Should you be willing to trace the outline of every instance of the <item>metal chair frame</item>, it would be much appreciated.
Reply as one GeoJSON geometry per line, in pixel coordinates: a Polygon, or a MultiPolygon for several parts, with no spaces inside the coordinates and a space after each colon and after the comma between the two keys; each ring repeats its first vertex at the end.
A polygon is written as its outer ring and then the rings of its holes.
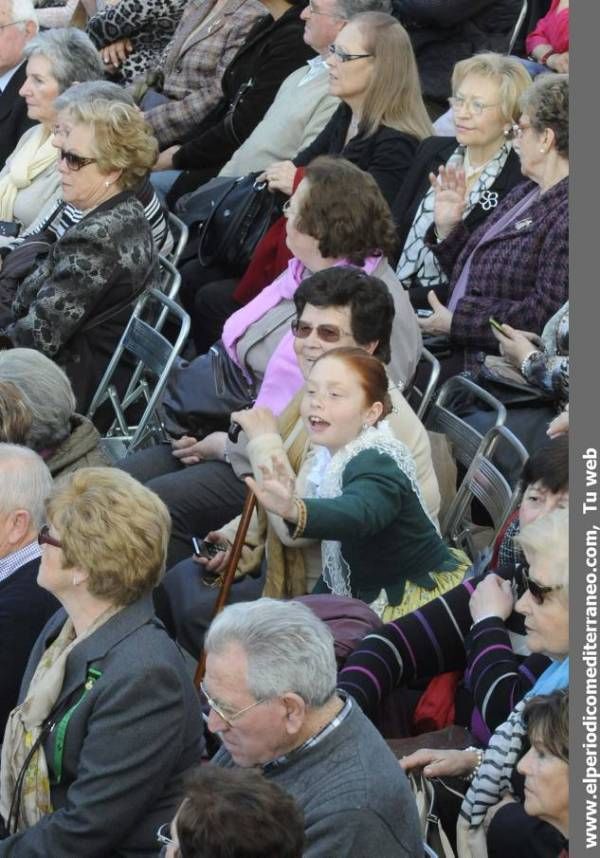
{"type": "Polygon", "coordinates": [[[515,45],[521,29],[524,23],[528,10],[528,0],[522,0],[522,6],[514,26],[510,39],[507,51],[507,54],[511,55],[515,45]]]}
{"type": "Polygon", "coordinates": [[[190,327],[190,317],[174,300],[157,289],[150,289],[138,300],[128,324],[105,372],[88,412],[88,416],[91,420],[96,412],[107,400],[111,403],[115,417],[103,440],[103,448],[115,459],[153,441],[165,440],[164,430],[156,410],[170,372],[187,338],[190,327]],[[138,360],[125,393],[120,397],[111,381],[115,371],[125,352],[138,360]],[[179,331],[173,345],[160,332],[160,328],[169,314],[179,320],[179,331]],[[134,403],[146,402],[143,413],[136,425],[129,425],[125,413],[134,403]],[[149,300],[156,301],[161,307],[157,322],[153,325],[142,318],[149,300]],[[154,388],[151,385],[151,377],[155,378],[154,388]]]}
{"type": "Polygon", "coordinates": [[[448,543],[464,550],[473,558],[476,552],[472,536],[474,526],[469,518],[472,501],[477,500],[485,508],[492,521],[496,534],[514,509],[519,493],[519,486],[512,487],[493,460],[496,449],[501,441],[508,444],[523,466],[529,457],[523,445],[506,426],[494,426],[485,434],[456,495],[449,507],[441,526],[442,534],[448,543]]]}
{"type": "Polygon", "coordinates": [[[174,240],[174,247],[166,256],[167,260],[176,267],[183,251],[188,241],[189,234],[189,230],[186,224],[171,211],[167,211],[167,219],[170,230],[174,240]]]}
{"type": "Polygon", "coordinates": [[[407,400],[415,412],[419,419],[423,420],[429,406],[437,385],[441,370],[440,363],[433,353],[423,346],[420,360],[429,365],[429,377],[423,391],[414,384],[410,385],[405,394],[407,400]]]}
{"type": "Polygon", "coordinates": [[[467,471],[479,448],[484,436],[451,410],[451,398],[457,394],[469,394],[483,403],[496,414],[494,427],[504,425],[507,414],[505,406],[494,396],[469,379],[462,376],[456,376],[447,380],[442,386],[430,406],[426,416],[425,425],[428,430],[446,435],[451,445],[454,458],[467,471]]]}

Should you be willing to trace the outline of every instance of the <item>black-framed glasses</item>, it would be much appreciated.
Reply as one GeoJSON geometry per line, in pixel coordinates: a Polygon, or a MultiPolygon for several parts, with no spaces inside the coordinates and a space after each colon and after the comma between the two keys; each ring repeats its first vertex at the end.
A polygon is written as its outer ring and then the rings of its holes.
{"type": "Polygon", "coordinates": [[[292,204],[291,200],[287,200],[282,207],[282,213],[285,218],[291,218],[295,217],[297,213],[296,210],[292,208],[292,204]]]}
{"type": "Polygon", "coordinates": [[[334,44],[329,44],[329,53],[337,58],[340,62],[344,63],[355,60],[372,57],[374,55],[370,53],[351,54],[341,49],[334,44]]]}
{"type": "Polygon", "coordinates": [[[72,152],[60,148],[60,160],[64,160],[70,170],[74,171],[78,171],[84,167],[97,162],[97,159],[84,157],[72,152]]]}
{"type": "Polygon", "coordinates": [[[334,325],[323,324],[315,326],[300,320],[294,320],[291,324],[292,333],[296,338],[303,339],[307,339],[313,331],[316,331],[317,337],[321,340],[328,343],[338,343],[342,336],[352,336],[351,332],[345,331],[334,325]]]}
{"type": "Polygon", "coordinates": [[[170,823],[167,822],[162,824],[159,828],[156,833],[156,838],[157,842],[163,846],[169,846],[177,848],[178,844],[171,838],[170,833],[170,823]]]}
{"type": "Polygon", "coordinates": [[[534,602],[538,605],[543,605],[547,596],[551,593],[558,590],[563,589],[562,585],[549,586],[540,584],[530,577],[529,572],[529,564],[523,563],[516,566],[516,579],[517,597],[521,598],[528,590],[534,602]]]}
{"type": "Polygon", "coordinates": [[[49,526],[44,524],[41,528],[38,534],[37,541],[40,546],[45,544],[50,545],[57,548],[62,549],[62,543],[57,539],[51,536],[49,530],[49,526]]]}

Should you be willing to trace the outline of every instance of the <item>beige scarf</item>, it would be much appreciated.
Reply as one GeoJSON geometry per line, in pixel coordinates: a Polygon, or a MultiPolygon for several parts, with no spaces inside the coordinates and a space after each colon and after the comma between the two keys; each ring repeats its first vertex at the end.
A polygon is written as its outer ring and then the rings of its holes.
{"type": "MultiPolygon", "coordinates": [[[[44,723],[52,711],[63,687],[67,659],[74,647],[94,632],[121,608],[110,607],[100,615],[84,634],[76,638],[72,620],[68,618],[56,639],[43,654],[31,680],[25,700],[9,713],[2,749],[0,768],[0,813],[7,824],[19,776],[34,745],[41,735],[44,723]]],[[[24,776],[16,831],[21,831],[35,824],[45,815],[52,812],[48,766],[41,741],[28,763],[24,776]]]]}
{"type": "Polygon", "coordinates": [[[43,125],[39,124],[31,133],[24,144],[19,143],[12,156],[8,159],[4,173],[0,181],[0,220],[12,221],[14,216],[14,207],[18,192],[29,186],[36,177],[57,160],[57,149],[51,144],[52,136],[43,125]]]}

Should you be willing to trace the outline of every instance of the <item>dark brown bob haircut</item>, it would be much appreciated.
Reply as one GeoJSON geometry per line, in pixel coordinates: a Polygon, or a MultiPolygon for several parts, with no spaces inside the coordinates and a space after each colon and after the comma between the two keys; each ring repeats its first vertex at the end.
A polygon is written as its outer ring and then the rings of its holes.
{"type": "Polygon", "coordinates": [[[367,257],[380,254],[386,257],[394,253],[397,240],[394,224],[389,207],[373,177],[345,159],[332,156],[319,156],[306,167],[305,176],[308,187],[296,218],[295,226],[299,231],[316,239],[322,256],[333,259],[345,259],[355,265],[362,266],[367,257]]]}

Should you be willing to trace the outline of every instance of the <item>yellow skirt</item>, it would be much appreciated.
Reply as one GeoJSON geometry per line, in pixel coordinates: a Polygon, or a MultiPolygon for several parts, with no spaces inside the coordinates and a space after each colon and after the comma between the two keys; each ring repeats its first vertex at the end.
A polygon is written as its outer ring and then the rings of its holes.
{"type": "Polygon", "coordinates": [[[403,599],[399,605],[387,605],[381,615],[383,622],[389,622],[412,612],[445,593],[462,582],[467,571],[473,563],[461,549],[449,548],[458,563],[454,570],[446,571],[432,571],[431,575],[436,583],[435,589],[426,589],[417,585],[410,581],[406,582],[403,599]]]}

